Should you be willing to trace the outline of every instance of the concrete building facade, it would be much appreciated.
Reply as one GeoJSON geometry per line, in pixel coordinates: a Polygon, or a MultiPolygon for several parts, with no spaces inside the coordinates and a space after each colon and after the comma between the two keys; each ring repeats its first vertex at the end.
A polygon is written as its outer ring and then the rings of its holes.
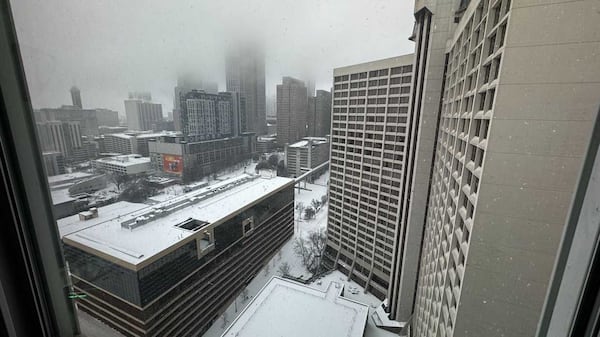
{"type": "Polygon", "coordinates": [[[307,135],[308,107],[308,102],[307,89],[303,81],[290,77],[283,77],[282,84],[277,84],[277,140],[280,146],[293,143],[301,139],[307,135]]]}
{"type": "Polygon", "coordinates": [[[164,174],[178,178],[184,181],[193,181],[244,160],[251,158],[256,151],[256,136],[252,133],[244,133],[239,136],[205,141],[188,142],[184,136],[179,135],[175,136],[171,135],[159,137],[149,143],[149,151],[153,169],[164,174]]]}
{"type": "Polygon", "coordinates": [[[424,113],[439,113],[440,118],[428,201],[421,259],[411,330],[413,336],[535,336],[563,229],[586,148],[592,133],[592,128],[600,103],[600,61],[598,57],[600,22],[596,2],[587,0],[572,2],[501,0],[473,1],[417,1],[415,5],[417,49],[435,48],[424,55],[424,60],[433,60],[436,67],[445,66],[444,76],[425,74],[424,89],[443,93],[441,102],[431,101],[426,94],[418,102],[422,104],[424,113]],[[448,39],[427,42],[437,34],[448,39]]]}
{"type": "Polygon", "coordinates": [[[236,93],[223,92],[218,94],[212,94],[197,90],[193,90],[189,92],[181,93],[180,102],[180,108],[181,112],[180,117],[181,129],[183,133],[189,141],[199,141],[223,138],[239,135],[240,122],[238,101],[236,99],[239,95],[236,93]]]}
{"type": "Polygon", "coordinates": [[[152,126],[155,122],[163,121],[162,109],[162,105],[158,103],[155,103],[138,99],[129,99],[124,101],[126,115],[127,117],[127,126],[129,130],[143,131],[152,130],[152,126]]]}
{"type": "Polygon", "coordinates": [[[151,167],[149,157],[145,157],[135,154],[125,155],[106,157],[92,161],[92,167],[99,171],[107,173],[113,173],[131,175],[141,174],[150,171],[151,167]]]}
{"type": "Polygon", "coordinates": [[[330,146],[329,142],[326,138],[314,137],[305,137],[304,139],[298,142],[285,146],[285,153],[284,158],[285,166],[288,171],[288,176],[296,178],[325,162],[329,159],[330,146]]]}
{"type": "Polygon", "coordinates": [[[387,295],[392,267],[393,254],[397,232],[401,230],[400,219],[401,214],[400,201],[403,197],[403,180],[409,152],[407,140],[410,131],[409,106],[413,68],[413,54],[334,69],[333,109],[332,116],[328,227],[328,239],[325,259],[328,264],[343,271],[367,290],[382,299],[387,295]]]}

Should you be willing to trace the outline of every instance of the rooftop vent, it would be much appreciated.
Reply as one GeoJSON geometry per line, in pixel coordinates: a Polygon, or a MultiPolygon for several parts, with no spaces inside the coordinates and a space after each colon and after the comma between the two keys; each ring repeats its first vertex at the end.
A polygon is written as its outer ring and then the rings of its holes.
{"type": "Polygon", "coordinates": [[[200,220],[198,220],[190,218],[181,223],[175,226],[177,227],[192,231],[197,231],[203,227],[209,224],[208,222],[200,220]]]}

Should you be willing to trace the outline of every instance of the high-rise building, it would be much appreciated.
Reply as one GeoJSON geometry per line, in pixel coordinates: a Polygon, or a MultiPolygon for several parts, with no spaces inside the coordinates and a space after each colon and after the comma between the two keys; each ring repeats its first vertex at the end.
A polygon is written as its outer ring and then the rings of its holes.
{"type": "Polygon", "coordinates": [[[290,77],[283,77],[282,84],[277,84],[277,140],[280,145],[290,144],[299,140],[307,135],[307,125],[308,103],[307,89],[303,81],[290,77]]]}
{"type": "Polygon", "coordinates": [[[226,86],[228,92],[237,92],[245,101],[245,114],[241,116],[245,126],[242,132],[253,132],[258,135],[262,135],[266,133],[266,111],[265,70],[265,62],[263,52],[257,47],[239,48],[228,52],[226,60],[226,86]]]}
{"type": "Polygon", "coordinates": [[[65,173],[64,158],[61,152],[55,151],[42,151],[42,157],[46,171],[47,176],[53,176],[63,174],[65,173]]]}
{"type": "Polygon", "coordinates": [[[403,197],[403,182],[410,152],[407,139],[411,129],[409,109],[413,68],[413,54],[334,69],[333,110],[331,134],[330,176],[328,226],[328,238],[325,260],[327,264],[343,271],[367,290],[382,299],[387,296],[392,268],[392,260],[396,237],[403,227],[400,221],[401,212],[400,201],[403,197]]]}
{"type": "Polygon", "coordinates": [[[75,86],[72,86],[70,90],[72,101],[72,105],[80,108],[81,110],[82,106],[82,103],[80,90],[75,86]]]}
{"type": "MultiPolygon", "coordinates": [[[[416,85],[423,91],[414,93],[415,105],[422,115],[439,116],[435,155],[431,176],[417,289],[411,325],[412,336],[535,336],[576,182],[590,137],[600,101],[599,90],[600,66],[598,38],[597,2],[592,0],[569,2],[499,0],[439,1],[417,1],[415,9],[416,85]]],[[[408,298],[399,298],[398,302],[413,302],[408,298]]],[[[423,227],[417,218],[414,226],[423,227]]]]}
{"type": "Polygon", "coordinates": [[[98,126],[97,109],[82,109],[77,106],[72,106],[64,105],[59,108],[44,108],[34,111],[35,122],[42,123],[50,121],[73,122],[79,122],[82,135],[89,135],[93,136],[98,135],[98,126]]]}
{"type": "Polygon", "coordinates": [[[307,123],[308,127],[308,135],[314,137],[324,137],[330,133],[331,123],[331,101],[332,97],[330,92],[322,90],[317,90],[315,97],[309,97],[308,110],[308,119],[307,123]]]}
{"type": "Polygon", "coordinates": [[[64,158],[70,159],[75,154],[76,150],[82,148],[82,136],[79,122],[74,121],[72,122],[50,121],[42,123],[37,123],[38,138],[39,138],[42,151],[55,151],[61,153],[64,158]]]}
{"type": "Polygon", "coordinates": [[[152,126],[155,122],[159,122],[163,120],[162,111],[162,106],[161,104],[139,99],[129,99],[124,101],[126,115],[127,117],[127,126],[129,130],[134,130],[141,131],[152,130],[152,126]]]}
{"type": "Polygon", "coordinates": [[[151,206],[124,202],[93,209],[57,221],[64,246],[65,259],[68,263],[74,291],[88,295],[78,297],[76,306],[127,336],[201,336],[270,259],[294,233],[294,180],[275,176],[267,179],[257,175],[243,175],[168,200],[151,206]]]}
{"type": "Polygon", "coordinates": [[[223,92],[218,94],[210,94],[203,91],[194,90],[184,93],[180,93],[180,117],[181,129],[184,135],[193,141],[209,140],[239,135],[239,120],[238,93],[223,92]]]}
{"type": "Polygon", "coordinates": [[[181,95],[194,90],[203,91],[210,94],[218,94],[218,85],[216,82],[212,82],[194,78],[191,75],[187,74],[178,76],[177,80],[177,84],[174,90],[174,101],[173,110],[171,118],[174,123],[175,130],[182,131],[182,128],[180,120],[181,110],[180,111],[181,103],[181,95]]]}
{"type": "Polygon", "coordinates": [[[118,112],[113,110],[105,109],[96,109],[96,116],[98,123],[99,126],[102,126],[115,127],[119,126],[119,119],[118,112]]]}

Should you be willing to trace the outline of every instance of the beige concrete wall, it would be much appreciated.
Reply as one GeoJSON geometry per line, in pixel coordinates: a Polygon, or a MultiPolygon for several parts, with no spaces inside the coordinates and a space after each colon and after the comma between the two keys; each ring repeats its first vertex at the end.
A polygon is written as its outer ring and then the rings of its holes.
{"type": "Polygon", "coordinates": [[[587,144],[591,136],[591,125],[600,104],[600,2],[593,0],[559,2],[538,0],[515,0],[510,14],[495,104],[474,220],[472,239],[456,320],[454,336],[533,336],[536,330],[564,224],[587,144]]]}

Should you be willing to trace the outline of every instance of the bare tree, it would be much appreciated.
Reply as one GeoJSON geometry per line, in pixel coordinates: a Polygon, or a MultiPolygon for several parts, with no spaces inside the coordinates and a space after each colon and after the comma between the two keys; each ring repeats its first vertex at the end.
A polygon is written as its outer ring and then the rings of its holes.
{"type": "Polygon", "coordinates": [[[328,200],[327,195],[323,195],[322,197],[321,195],[321,205],[325,205],[326,204],[328,200]]]}
{"type": "Polygon", "coordinates": [[[121,192],[122,187],[123,187],[132,179],[127,174],[119,173],[111,173],[107,175],[109,181],[115,184],[116,188],[117,188],[117,192],[121,192]]]}
{"type": "Polygon", "coordinates": [[[285,262],[279,266],[278,271],[281,275],[282,276],[289,276],[290,274],[291,267],[290,267],[289,263],[285,262]]]}
{"type": "Polygon", "coordinates": [[[314,274],[321,272],[322,268],[322,258],[326,245],[327,237],[324,230],[320,229],[321,230],[309,232],[307,238],[300,237],[295,240],[294,247],[294,251],[301,259],[303,266],[310,272],[314,274]]]}
{"type": "Polygon", "coordinates": [[[315,210],[315,212],[318,212],[320,209],[321,203],[320,201],[316,199],[312,199],[311,202],[311,204],[315,210]]]}
{"type": "Polygon", "coordinates": [[[314,217],[316,213],[314,208],[310,206],[305,209],[304,214],[305,219],[310,219],[314,218],[314,217]]]}
{"type": "Polygon", "coordinates": [[[301,218],[303,213],[305,209],[305,207],[304,203],[300,202],[298,202],[296,206],[297,211],[298,209],[299,218],[301,218]]]}

